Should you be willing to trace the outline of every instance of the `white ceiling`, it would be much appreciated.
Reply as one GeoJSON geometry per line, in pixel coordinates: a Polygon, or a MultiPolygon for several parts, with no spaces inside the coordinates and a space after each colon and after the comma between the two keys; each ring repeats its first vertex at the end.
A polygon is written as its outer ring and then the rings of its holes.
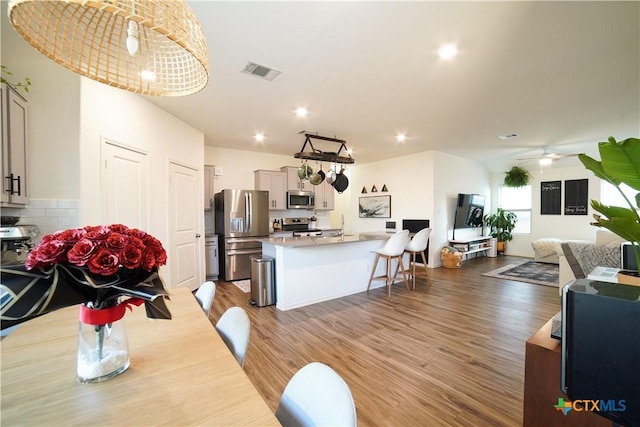
{"type": "MultiPolygon", "coordinates": [[[[182,98],[147,98],[205,133],[206,145],[290,155],[300,150],[305,139],[297,132],[305,130],[345,140],[357,163],[366,163],[428,150],[437,150],[483,162],[496,173],[519,162],[515,159],[541,155],[543,146],[560,153],[583,152],[597,154],[597,143],[611,135],[619,139],[640,135],[640,2],[444,2],[418,1],[298,2],[189,1],[208,38],[210,82],[202,92],[182,98]],[[275,80],[269,81],[240,73],[248,60],[283,70],[275,80]],[[435,55],[440,44],[456,42],[461,53],[451,62],[442,61],[435,55]],[[310,111],[306,119],[297,118],[293,111],[301,105],[310,111]],[[503,142],[497,136],[516,132],[520,137],[503,142]],[[257,144],[252,138],[257,131],[265,134],[267,140],[257,144]],[[395,143],[396,132],[406,132],[407,142],[395,143]]],[[[580,163],[573,157],[555,163],[571,162],[580,163]]]]}

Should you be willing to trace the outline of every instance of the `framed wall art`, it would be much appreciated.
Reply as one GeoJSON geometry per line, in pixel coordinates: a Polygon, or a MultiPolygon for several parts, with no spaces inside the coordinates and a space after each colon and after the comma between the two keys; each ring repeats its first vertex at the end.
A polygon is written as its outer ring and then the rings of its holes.
{"type": "Polygon", "coordinates": [[[381,196],[359,197],[359,218],[391,218],[391,195],[384,195],[386,196],[381,196]]]}
{"type": "Polygon", "coordinates": [[[565,180],[565,196],[564,215],[588,215],[588,179],[579,179],[577,180],[565,180]]]}
{"type": "Polygon", "coordinates": [[[561,208],[561,181],[546,181],[541,183],[541,215],[559,215],[562,213],[561,208]]]}

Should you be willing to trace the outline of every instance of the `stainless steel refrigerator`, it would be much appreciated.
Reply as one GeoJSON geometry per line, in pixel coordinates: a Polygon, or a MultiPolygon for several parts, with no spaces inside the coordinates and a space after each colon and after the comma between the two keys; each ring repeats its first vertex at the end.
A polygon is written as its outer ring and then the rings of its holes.
{"type": "Polygon", "coordinates": [[[269,197],[267,191],[225,189],[214,195],[215,231],[220,237],[219,243],[220,249],[220,277],[227,281],[246,279],[250,278],[250,256],[262,254],[262,244],[256,239],[269,237],[269,197]]]}

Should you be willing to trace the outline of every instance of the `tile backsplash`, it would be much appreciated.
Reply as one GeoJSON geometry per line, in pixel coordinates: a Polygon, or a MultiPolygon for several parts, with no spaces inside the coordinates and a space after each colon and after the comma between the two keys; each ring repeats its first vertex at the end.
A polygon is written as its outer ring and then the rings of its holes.
{"type": "Polygon", "coordinates": [[[50,199],[31,199],[26,208],[2,208],[2,216],[17,216],[21,218],[18,224],[33,224],[38,226],[40,230],[40,238],[36,239],[36,244],[43,235],[70,228],[80,228],[80,213],[79,211],[80,201],[67,199],[62,200],[50,199]]]}

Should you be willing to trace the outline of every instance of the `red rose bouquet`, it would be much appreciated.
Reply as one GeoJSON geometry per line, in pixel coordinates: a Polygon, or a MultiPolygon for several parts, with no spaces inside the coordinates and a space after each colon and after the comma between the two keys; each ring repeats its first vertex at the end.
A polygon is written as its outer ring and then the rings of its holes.
{"type": "Polygon", "coordinates": [[[131,229],[121,224],[106,226],[89,226],[78,229],[71,229],[44,236],[40,244],[29,253],[25,265],[28,270],[38,267],[43,268],[49,267],[55,264],[65,263],[81,267],[86,266],[91,273],[106,276],[115,274],[119,269],[121,265],[127,269],[135,269],[142,268],[148,272],[157,267],[166,264],[166,253],[159,240],[143,231],[136,229],[131,229]]]}
{"type": "Polygon", "coordinates": [[[171,318],[163,299],[169,297],[158,274],[158,268],[166,263],[167,255],[160,241],[146,232],[120,224],[106,226],[102,225],[67,230],[44,236],[40,243],[30,252],[24,265],[1,267],[2,281],[1,285],[3,303],[1,309],[3,329],[57,309],[76,304],[82,304],[91,309],[113,308],[124,314],[125,306],[145,304],[148,318],[171,318]],[[122,302],[120,298],[129,296],[129,300],[122,302]]]}

